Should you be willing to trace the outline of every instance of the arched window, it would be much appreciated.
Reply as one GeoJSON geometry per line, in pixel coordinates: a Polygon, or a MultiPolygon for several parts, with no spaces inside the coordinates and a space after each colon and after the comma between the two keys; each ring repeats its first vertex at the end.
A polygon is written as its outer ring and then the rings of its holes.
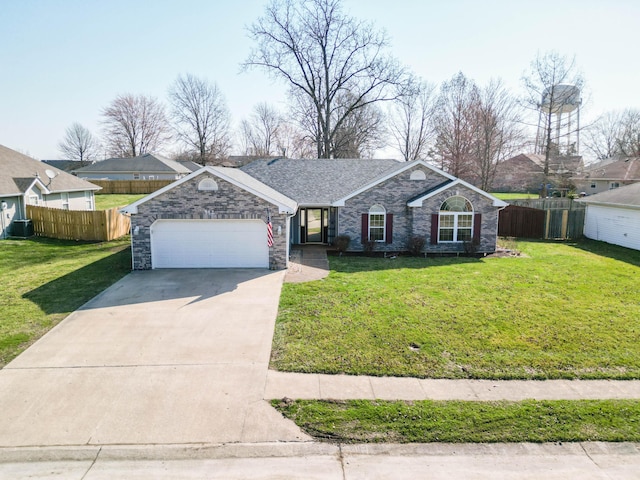
{"type": "Polygon", "coordinates": [[[461,242],[470,241],[473,237],[473,206],[467,199],[461,196],[452,196],[441,204],[439,215],[439,221],[438,242],[461,242]]]}
{"type": "Polygon", "coordinates": [[[426,175],[424,171],[422,170],[414,170],[410,175],[410,180],[424,180],[426,179],[426,175]]]}
{"type": "Polygon", "coordinates": [[[211,178],[203,178],[198,184],[198,190],[201,191],[217,191],[218,189],[218,185],[216,181],[211,178]]]}
{"type": "Polygon", "coordinates": [[[385,229],[386,211],[384,207],[380,205],[373,205],[369,211],[369,230],[368,237],[370,241],[381,242],[385,242],[385,229]]]}

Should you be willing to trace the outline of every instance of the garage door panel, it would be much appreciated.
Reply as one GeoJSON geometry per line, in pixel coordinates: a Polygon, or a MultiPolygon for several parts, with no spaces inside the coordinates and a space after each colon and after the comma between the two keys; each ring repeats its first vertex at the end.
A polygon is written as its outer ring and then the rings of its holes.
{"type": "Polygon", "coordinates": [[[268,251],[265,223],[259,220],[159,220],[152,226],[151,237],[152,263],[155,268],[268,268],[268,251]]]}

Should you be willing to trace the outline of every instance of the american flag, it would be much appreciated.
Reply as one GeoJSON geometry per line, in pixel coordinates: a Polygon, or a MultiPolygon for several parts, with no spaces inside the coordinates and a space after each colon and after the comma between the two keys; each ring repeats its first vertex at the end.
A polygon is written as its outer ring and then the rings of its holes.
{"type": "Polygon", "coordinates": [[[270,215],[268,212],[267,221],[267,241],[268,247],[272,247],[273,245],[273,229],[270,215]]]}

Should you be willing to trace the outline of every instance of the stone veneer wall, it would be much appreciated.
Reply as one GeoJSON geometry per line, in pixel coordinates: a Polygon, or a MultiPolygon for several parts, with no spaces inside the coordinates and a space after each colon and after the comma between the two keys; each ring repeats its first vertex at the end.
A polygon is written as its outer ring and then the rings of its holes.
{"type": "Polygon", "coordinates": [[[372,188],[346,201],[345,206],[340,208],[339,215],[340,234],[351,236],[350,251],[362,251],[361,238],[361,215],[369,211],[370,207],[377,204],[384,206],[387,212],[393,214],[393,240],[392,244],[376,243],[375,251],[406,251],[410,236],[423,236],[426,240],[424,252],[447,253],[464,251],[464,245],[460,243],[445,243],[434,245],[430,244],[431,215],[438,212],[441,205],[447,198],[456,195],[456,191],[470,201],[474,208],[474,213],[482,213],[481,239],[480,244],[476,249],[478,253],[495,251],[498,219],[498,209],[492,205],[492,201],[470,189],[458,185],[424,202],[422,207],[407,207],[408,200],[415,197],[444,182],[445,178],[435,172],[421,166],[417,166],[391,178],[372,188]],[[423,170],[426,175],[426,180],[410,180],[410,175],[415,170],[423,170]]]}
{"type": "Polygon", "coordinates": [[[204,173],[140,205],[137,214],[131,217],[132,233],[138,226],[138,234],[132,234],[133,269],[138,270],[152,269],[151,254],[150,227],[157,219],[261,219],[266,222],[268,208],[270,213],[274,232],[274,244],[269,250],[269,263],[271,269],[285,269],[288,263],[287,252],[288,233],[287,228],[287,214],[278,214],[278,207],[228,182],[207,173],[204,173]],[[218,185],[218,191],[198,191],[198,182],[207,177],[212,178],[218,185]],[[278,226],[282,233],[278,235],[278,226]]]}

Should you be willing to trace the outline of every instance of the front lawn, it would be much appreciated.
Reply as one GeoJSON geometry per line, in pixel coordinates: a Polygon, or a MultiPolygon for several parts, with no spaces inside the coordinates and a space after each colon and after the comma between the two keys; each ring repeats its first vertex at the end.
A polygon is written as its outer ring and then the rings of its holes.
{"type": "Polygon", "coordinates": [[[310,435],[320,439],[348,443],[369,443],[382,442],[405,443],[448,442],[458,443],[511,442],[572,442],[591,441],[618,442],[623,441],[640,442],[640,401],[632,400],[535,401],[509,402],[505,401],[491,402],[438,401],[402,402],[353,400],[340,402],[306,400],[294,401],[275,401],[271,404],[310,435]]]}
{"type": "Polygon", "coordinates": [[[125,275],[131,270],[131,261],[129,237],[105,243],[86,243],[34,237],[27,240],[0,240],[0,277],[2,285],[0,292],[0,310],[2,314],[0,325],[0,368],[6,364],[70,313],[125,275]]]}
{"type": "Polygon", "coordinates": [[[516,242],[522,257],[454,258],[396,258],[330,257],[331,273],[327,279],[309,283],[284,283],[272,352],[272,367],[284,371],[449,378],[520,379],[573,378],[640,379],[640,252],[586,240],[573,244],[536,242],[516,242]]]}

